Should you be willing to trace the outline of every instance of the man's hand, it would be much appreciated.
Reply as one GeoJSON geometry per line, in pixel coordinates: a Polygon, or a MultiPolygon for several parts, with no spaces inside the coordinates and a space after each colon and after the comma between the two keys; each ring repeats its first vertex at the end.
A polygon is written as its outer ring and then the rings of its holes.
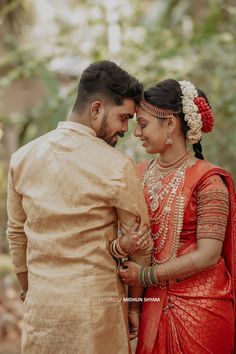
{"type": "Polygon", "coordinates": [[[140,221],[141,221],[139,217],[136,217],[136,219],[135,223],[132,228],[123,235],[120,237],[119,242],[120,246],[123,251],[129,255],[131,255],[145,249],[149,247],[152,240],[149,231],[148,225],[145,225],[141,230],[140,227],[140,221]]]}
{"type": "Polygon", "coordinates": [[[26,292],[23,290],[21,290],[20,294],[20,298],[24,303],[26,296],[26,292]]]}
{"type": "Polygon", "coordinates": [[[16,274],[22,290],[20,294],[20,297],[23,302],[25,299],[28,288],[28,272],[24,272],[22,273],[18,273],[16,274]]]}
{"type": "Polygon", "coordinates": [[[134,286],[135,285],[140,285],[139,280],[139,275],[142,267],[134,262],[129,261],[125,261],[120,267],[119,270],[119,274],[123,282],[126,284],[134,286]]]}
{"type": "Polygon", "coordinates": [[[128,319],[129,321],[129,335],[130,341],[138,336],[139,324],[140,319],[140,315],[138,310],[135,310],[129,309],[128,319]]]}

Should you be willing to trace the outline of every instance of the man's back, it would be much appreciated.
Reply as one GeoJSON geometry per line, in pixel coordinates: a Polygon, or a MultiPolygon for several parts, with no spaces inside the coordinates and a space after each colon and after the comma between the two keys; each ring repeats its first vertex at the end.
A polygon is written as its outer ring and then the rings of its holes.
{"type": "MultiPolygon", "coordinates": [[[[51,327],[51,323],[74,322],[77,330],[81,330],[85,323],[90,324],[86,330],[94,330],[92,323],[97,323],[104,318],[105,312],[107,318],[113,315],[115,322],[120,322],[123,334],[127,330],[121,320],[124,314],[119,299],[126,296],[124,287],[117,275],[115,261],[109,252],[109,242],[116,237],[118,219],[117,214],[121,214],[121,221],[125,225],[131,226],[133,221],[132,216],[145,214],[144,204],[141,194],[137,196],[137,179],[130,159],[95,136],[92,129],[76,123],[66,122],[60,124],[57,129],[25,146],[13,155],[10,172],[15,190],[22,197],[22,204],[25,215],[24,231],[27,244],[27,264],[29,288],[26,300],[25,323],[34,327],[40,318],[43,327],[51,327]],[[107,298],[113,299],[113,303],[105,302],[107,298]],[[132,193],[134,186],[136,193],[132,193]]],[[[9,218],[8,236],[11,246],[15,247],[11,239],[15,227],[9,218]]],[[[55,351],[55,342],[50,338],[49,344],[53,343],[55,351]]]]}
{"type": "MultiPolygon", "coordinates": [[[[60,128],[38,139],[17,152],[11,161],[14,172],[13,180],[17,192],[23,196],[23,206],[27,217],[25,229],[29,244],[32,241],[42,243],[42,247],[47,249],[50,245],[43,245],[44,242],[56,243],[58,250],[61,242],[64,247],[68,247],[68,251],[76,253],[72,257],[82,257],[78,253],[77,246],[85,257],[89,257],[89,243],[98,237],[98,230],[102,230],[102,234],[112,236],[113,232],[112,226],[116,226],[117,217],[113,207],[115,195],[120,177],[120,171],[128,161],[126,157],[102,141],[87,133],[90,129],[74,123],[79,127],[81,131],[60,128]],[[83,241],[86,241],[86,249],[83,249],[83,241]]],[[[63,249],[63,256],[66,257],[66,249],[63,249]]],[[[51,250],[57,252],[56,248],[51,250]]]]}

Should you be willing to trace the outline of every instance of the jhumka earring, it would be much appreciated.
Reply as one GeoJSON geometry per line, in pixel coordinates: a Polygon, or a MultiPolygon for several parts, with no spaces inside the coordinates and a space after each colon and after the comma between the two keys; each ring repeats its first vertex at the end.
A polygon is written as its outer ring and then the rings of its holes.
{"type": "Polygon", "coordinates": [[[170,145],[174,143],[173,142],[172,138],[168,135],[167,134],[166,145],[170,145]]]}

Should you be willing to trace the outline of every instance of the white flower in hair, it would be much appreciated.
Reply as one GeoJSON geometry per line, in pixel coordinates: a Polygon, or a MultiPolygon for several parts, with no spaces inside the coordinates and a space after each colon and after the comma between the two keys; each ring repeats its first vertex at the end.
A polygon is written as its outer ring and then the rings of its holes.
{"type": "Polygon", "coordinates": [[[198,112],[198,108],[194,101],[195,98],[199,96],[196,89],[192,83],[184,80],[185,81],[179,81],[179,83],[182,93],[182,104],[184,116],[184,118],[189,128],[188,132],[187,133],[187,139],[190,144],[194,144],[201,140],[202,135],[201,131],[202,125],[201,115],[198,112]]]}
{"type": "Polygon", "coordinates": [[[201,130],[202,124],[197,120],[193,120],[195,121],[191,121],[191,127],[192,131],[199,132],[197,131],[201,130]]]}

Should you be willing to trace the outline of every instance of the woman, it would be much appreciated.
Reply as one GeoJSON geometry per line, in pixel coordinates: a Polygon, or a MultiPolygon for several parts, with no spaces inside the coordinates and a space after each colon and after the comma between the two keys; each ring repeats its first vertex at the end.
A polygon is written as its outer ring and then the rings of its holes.
{"type": "Polygon", "coordinates": [[[138,167],[149,212],[151,232],[154,243],[152,266],[143,268],[132,262],[126,262],[120,273],[121,277],[126,284],[134,285],[142,284],[146,289],[142,310],[137,348],[137,353],[144,354],[180,354],[200,353],[228,354],[233,353],[235,310],[234,303],[235,299],[236,275],[235,194],[231,177],[226,171],[203,160],[201,144],[202,132],[211,132],[213,125],[213,114],[205,94],[187,81],[177,81],[168,79],[162,82],[144,92],[144,96],[137,113],[137,126],[135,130],[135,136],[140,138],[147,153],[154,154],[159,153],[159,158],[141,163],[138,167]],[[195,157],[190,154],[187,147],[188,143],[193,145],[195,157]]]}

